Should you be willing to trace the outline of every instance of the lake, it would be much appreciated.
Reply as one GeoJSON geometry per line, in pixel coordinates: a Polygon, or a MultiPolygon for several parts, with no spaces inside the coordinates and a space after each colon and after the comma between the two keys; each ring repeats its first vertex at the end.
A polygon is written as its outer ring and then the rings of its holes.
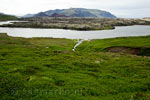
{"type": "Polygon", "coordinates": [[[13,22],[29,22],[27,21],[17,21],[13,20],[15,21],[2,21],[1,20],[0,25],[9,24],[13,24],[13,22]]]}
{"type": "Polygon", "coordinates": [[[32,28],[12,28],[4,27],[0,27],[0,33],[6,33],[10,36],[17,37],[23,37],[27,38],[38,37],[46,37],[59,38],[76,39],[82,39],[86,40],[91,39],[99,39],[110,38],[119,37],[136,36],[143,36],[150,35],[150,26],[142,25],[136,25],[132,26],[121,26],[114,28],[116,29],[110,30],[106,30],[90,31],[77,31],[73,30],[57,29],[48,29],[32,28]]]}

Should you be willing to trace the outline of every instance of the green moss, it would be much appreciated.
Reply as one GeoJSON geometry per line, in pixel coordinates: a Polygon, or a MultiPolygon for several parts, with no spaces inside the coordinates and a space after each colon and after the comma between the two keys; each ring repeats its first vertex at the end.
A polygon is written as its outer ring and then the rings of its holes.
{"type": "Polygon", "coordinates": [[[123,54],[119,54],[104,52],[105,48],[113,46],[119,46],[142,47],[146,47],[150,46],[150,36],[140,37],[119,38],[113,39],[106,39],[98,40],[86,41],[77,48],[77,52],[72,52],[72,49],[75,44],[75,40],[63,39],[41,38],[35,38],[29,39],[21,38],[9,37],[5,34],[0,34],[0,89],[1,93],[0,96],[2,100],[39,100],[102,100],[135,100],[149,100],[150,96],[150,72],[149,68],[150,64],[150,57],[142,57],[123,54]]]}

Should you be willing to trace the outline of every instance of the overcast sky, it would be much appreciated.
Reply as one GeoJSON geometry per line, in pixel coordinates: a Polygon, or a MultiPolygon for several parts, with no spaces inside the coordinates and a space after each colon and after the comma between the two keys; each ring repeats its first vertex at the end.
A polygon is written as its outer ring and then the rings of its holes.
{"type": "Polygon", "coordinates": [[[52,9],[57,9],[74,8],[87,8],[104,10],[108,11],[114,14],[118,17],[126,17],[131,18],[135,17],[137,18],[146,17],[150,17],[150,0],[0,0],[0,12],[7,13],[5,14],[23,15],[30,13],[35,13],[52,9]]]}

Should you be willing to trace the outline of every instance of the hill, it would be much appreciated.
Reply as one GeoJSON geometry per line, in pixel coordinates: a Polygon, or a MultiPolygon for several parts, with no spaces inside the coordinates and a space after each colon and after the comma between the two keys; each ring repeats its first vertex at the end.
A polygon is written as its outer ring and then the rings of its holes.
{"type": "Polygon", "coordinates": [[[14,16],[10,15],[5,15],[7,14],[0,13],[0,21],[13,20],[17,20],[18,18],[14,16]]]}
{"type": "Polygon", "coordinates": [[[50,10],[43,12],[42,12],[35,14],[28,14],[23,17],[90,17],[97,18],[95,17],[102,18],[115,18],[117,17],[109,12],[95,9],[91,9],[79,8],[71,8],[67,9],[62,9],[50,10]],[[54,16],[55,15],[57,16],[54,16]]]}

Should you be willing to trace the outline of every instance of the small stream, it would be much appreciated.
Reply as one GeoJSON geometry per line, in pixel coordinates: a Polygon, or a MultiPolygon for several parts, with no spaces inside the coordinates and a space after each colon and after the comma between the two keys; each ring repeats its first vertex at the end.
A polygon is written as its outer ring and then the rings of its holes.
{"type": "Polygon", "coordinates": [[[73,51],[75,52],[76,48],[85,40],[79,40],[77,44],[76,44],[72,50],[73,51]]]}

